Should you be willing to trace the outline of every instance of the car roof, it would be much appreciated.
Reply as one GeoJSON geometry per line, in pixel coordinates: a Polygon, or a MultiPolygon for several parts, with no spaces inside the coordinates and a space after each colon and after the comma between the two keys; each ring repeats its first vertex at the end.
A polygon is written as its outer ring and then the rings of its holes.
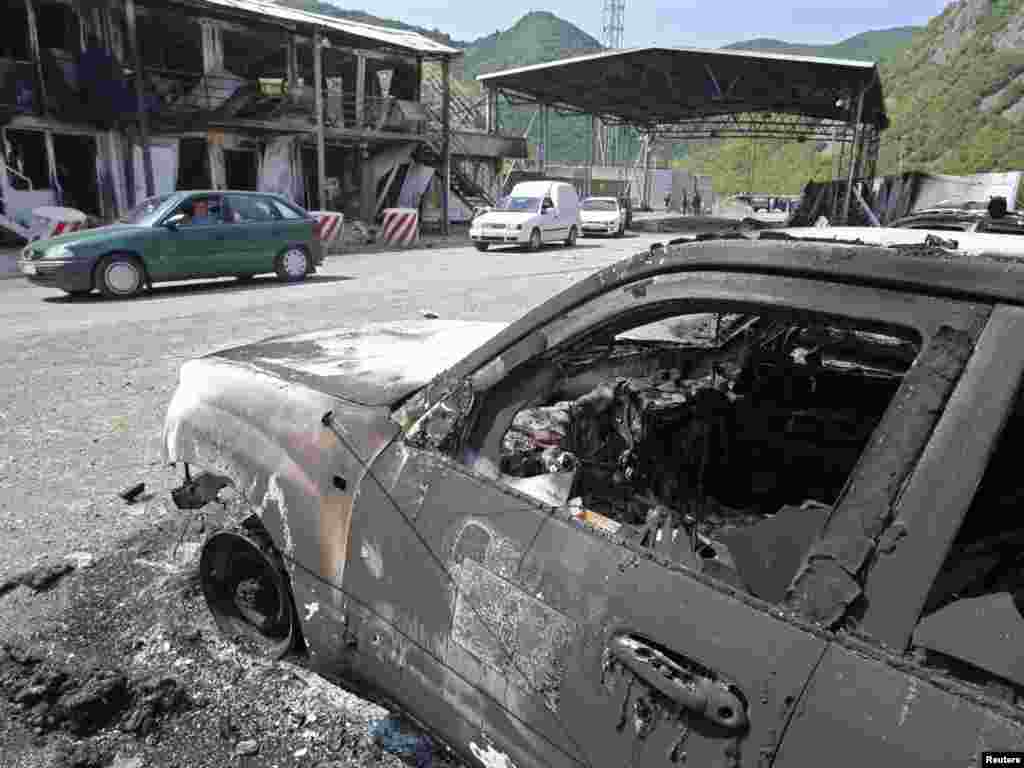
{"type": "Polygon", "coordinates": [[[518,183],[514,186],[511,192],[513,193],[517,192],[524,193],[528,195],[543,195],[549,192],[556,182],[548,181],[527,181],[518,183]]]}
{"type": "Polygon", "coordinates": [[[1024,263],[1019,259],[957,254],[933,247],[893,248],[791,238],[776,232],[768,239],[752,240],[742,235],[713,236],[695,242],[659,244],[592,274],[527,313],[451,369],[449,375],[457,379],[471,373],[558,316],[612,289],[657,275],[686,272],[711,271],[797,277],[965,300],[1024,305],[1024,263]]]}

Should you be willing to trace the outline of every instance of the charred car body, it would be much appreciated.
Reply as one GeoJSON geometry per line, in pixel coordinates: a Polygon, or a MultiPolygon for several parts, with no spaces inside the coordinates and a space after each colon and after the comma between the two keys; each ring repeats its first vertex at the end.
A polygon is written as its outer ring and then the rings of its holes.
{"type": "Polygon", "coordinates": [[[201,567],[206,598],[221,624],[266,637],[280,651],[301,643],[316,669],[413,717],[476,766],[811,765],[827,752],[830,765],[966,764],[983,751],[1024,745],[1022,621],[1014,600],[1020,589],[1017,456],[1024,429],[1019,387],[1024,367],[1024,268],[985,259],[821,243],[721,240],[657,248],[594,274],[510,325],[435,322],[283,337],[187,362],[168,414],[164,438],[169,460],[205,469],[175,493],[181,507],[197,507],[230,483],[251,512],[238,529],[214,534],[204,548],[201,567]]]}

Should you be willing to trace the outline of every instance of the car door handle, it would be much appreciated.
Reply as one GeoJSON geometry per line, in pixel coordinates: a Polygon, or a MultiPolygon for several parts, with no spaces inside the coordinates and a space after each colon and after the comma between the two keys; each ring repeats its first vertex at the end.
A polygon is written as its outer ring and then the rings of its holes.
{"type": "Polygon", "coordinates": [[[618,635],[610,641],[609,650],[612,657],[632,672],[635,676],[691,713],[730,730],[737,731],[744,729],[748,723],[746,699],[736,686],[725,681],[696,662],[689,662],[647,641],[633,635],[618,635]]]}
{"type": "Polygon", "coordinates": [[[215,234],[215,239],[219,241],[222,241],[226,239],[226,235],[222,234],[217,234],[216,236],[215,234]]]}

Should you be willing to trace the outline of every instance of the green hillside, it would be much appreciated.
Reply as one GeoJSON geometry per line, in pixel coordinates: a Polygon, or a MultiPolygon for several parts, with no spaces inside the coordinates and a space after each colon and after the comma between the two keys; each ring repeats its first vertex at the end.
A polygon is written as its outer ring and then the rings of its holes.
{"type": "Polygon", "coordinates": [[[470,77],[489,72],[540,63],[601,50],[602,46],[599,41],[574,25],[549,12],[535,11],[526,14],[510,29],[496,32],[472,43],[466,51],[463,62],[463,76],[470,77]]]}
{"type": "Polygon", "coordinates": [[[881,61],[906,49],[911,42],[914,34],[921,31],[921,27],[905,26],[881,30],[871,30],[849,38],[838,43],[821,45],[797,44],[770,38],[759,38],[723,46],[727,49],[734,49],[844,59],[881,61]]]}
{"type": "MultiPolygon", "coordinates": [[[[879,173],[896,173],[901,168],[955,174],[1024,169],[1024,0],[965,0],[951,5],[914,37],[908,49],[881,62],[880,68],[891,128],[883,133],[878,167],[879,173]]],[[[759,141],[753,166],[755,189],[783,193],[797,193],[808,180],[831,178],[831,156],[811,151],[814,144],[784,144],[759,141]]],[[[680,165],[714,176],[716,191],[723,195],[748,190],[752,153],[750,140],[733,140],[697,147],[680,165]]]]}

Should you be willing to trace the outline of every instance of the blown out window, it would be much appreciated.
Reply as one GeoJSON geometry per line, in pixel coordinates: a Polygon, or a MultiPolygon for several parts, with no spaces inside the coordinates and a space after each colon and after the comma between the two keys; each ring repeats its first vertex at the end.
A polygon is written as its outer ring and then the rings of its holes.
{"type": "Polygon", "coordinates": [[[920,347],[916,335],[804,312],[796,315],[730,310],[638,318],[593,333],[581,342],[549,352],[479,397],[460,459],[515,489],[550,505],[566,507],[582,523],[629,538],[767,600],[780,601],[803,555],[821,527],[920,347]]]}

